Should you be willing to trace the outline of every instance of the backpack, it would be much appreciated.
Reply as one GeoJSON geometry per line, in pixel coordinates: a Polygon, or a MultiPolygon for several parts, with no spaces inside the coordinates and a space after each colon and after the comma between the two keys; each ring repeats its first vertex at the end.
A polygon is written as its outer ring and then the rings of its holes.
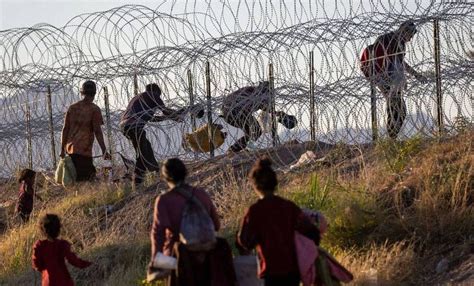
{"type": "Polygon", "coordinates": [[[365,77],[369,79],[370,78],[381,73],[385,71],[386,53],[384,47],[380,44],[372,44],[363,49],[360,59],[360,68],[365,77]]]}
{"type": "Polygon", "coordinates": [[[216,243],[215,229],[214,224],[209,214],[203,205],[194,194],[194,192],[189,192],[179,187],[174,189],[181,195],[186,198],[186,203],[184,208],[180,225],[180,231],[179,236],[180,242],[186,246],[189,251],[208,251],[213,249],[216,243]]]}

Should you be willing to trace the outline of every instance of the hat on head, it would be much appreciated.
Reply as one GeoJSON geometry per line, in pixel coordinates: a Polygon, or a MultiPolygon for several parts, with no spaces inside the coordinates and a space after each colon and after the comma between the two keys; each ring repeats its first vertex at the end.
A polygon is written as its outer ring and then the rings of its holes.
{"type": "Polygon", "coordinates": [[[407,32],[413,35],[417,32],[416,26],[414,22],[411,20],[407,20],[400,25],[399,30],[399,31],[403,32],[407,32]]]}
{"type": "Polygon", "coordinates": [[[80,88],[80,93],[84,95],[95,95],[96,93],[96,85],[94,81],[92,81],[88,80],[83,83],[81,89],[80,88]]]}

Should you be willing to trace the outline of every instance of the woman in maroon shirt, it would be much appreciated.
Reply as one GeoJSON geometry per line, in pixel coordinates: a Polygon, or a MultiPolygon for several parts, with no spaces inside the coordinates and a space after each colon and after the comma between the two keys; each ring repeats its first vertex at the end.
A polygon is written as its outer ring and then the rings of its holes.
{"type": "Polygon", "coordinates": [[[259,259],[259,277],[263,278],[266,286],[273,286],[277,285],[288,286],[299,285],[300,279],[295,248],[294,237],[295,230],[312,239],[318,244],[320,238],[318,228],[308,220],[300,208],[293,203],[274,194],[278,183],[276,174],[272,168],[270,160],[265,158],[257,161],[254,165],[249,175],[253,188],[259,197],[258,201],[249,208],[242,222],[237,241],[243,247],[248,250],[256,248],[259,259]]]}
{"type": "Polygon", "coordinates": [[[42,286],[73,286],[74,283],[68,271],[65,262],[66,258],[71,265],[80,268],[84,268],[89,267],[92,263],[81,259],[72,252],[70,243],[65,240],[58,239],[61,226],[59,216],[52,214],[47,214],[40,220],[40,229],[42,233],[47,239],[43,240],[37,240],[33,247],[32,264],[34,269],[42,273],[42,286]]]}
{"type": "MultiPolygon", "coordinates": [[[[193,187],[185,183],[187,172],[186,168],[183,162],[177,158],[173,158],[165,161],[162,167],[161,172],[164,179],[167,183],[170,190],[157,198],[155,203],[153,221],[151,232],[151,261],[159,251],[165,255],[172,256],[177,256],[173,248],[179,240],[180,227],[181,221],[187,198],[174,189],[179,188],[193,194],[202,204],[209,214],[214,224],[215,230],[218,231],[220,227],[217,211],[208,194],[202,189],[193,187]]],[[[187,283],[181,281],[189,278],[177,278],[174,270],[168,280],[167,285],[198,285],[200,286],[213,285],[212,280],[213,279],[211,266],[209,265],[211,258],[206,258],[204,262],[198,262],[200,259],[193,257],[189,267],[193,272],[187,283]]],[[[182,277],[186,271],[179,270],[182,277]]],[[[154,264],[151,262],[150,267],[154,264]]],[[[178,268],[180,267],[178,260],[178,268]]]]}

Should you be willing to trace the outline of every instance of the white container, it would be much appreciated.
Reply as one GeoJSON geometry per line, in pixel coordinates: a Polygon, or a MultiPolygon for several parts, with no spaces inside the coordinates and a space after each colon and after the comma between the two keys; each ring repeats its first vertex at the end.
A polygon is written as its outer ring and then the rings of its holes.
{"type": "Polygon", "coordinates": [[[155,255],[153,262],[153,264],[152,266],[156,268],[172,270],[176,270],[177,266],[177,259],[171,256],[164,255],[163,253],[159,252],[155,255]]]}

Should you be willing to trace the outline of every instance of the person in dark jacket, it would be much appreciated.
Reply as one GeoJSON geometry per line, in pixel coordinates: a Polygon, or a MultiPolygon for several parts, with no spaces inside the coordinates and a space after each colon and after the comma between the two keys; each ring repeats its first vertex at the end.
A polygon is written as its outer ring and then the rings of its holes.
{"type": "Polygon", "coordinates": [[[266,286],[299,286],[300,278],[296,254],[294,236],[296,231],[314,240],[319,246],[320,232],[299,207],[292,202],[275,195],[278,182],[276,174],[272,168],[270,159],[263,158],[258,160],[250,171],[249,178],[255,191],[259,197],[258,201],[249,207],[242,221],[236,242],[245,249],[250,250],[256,247],[259,260],[259,271],[258,276],[263,279],[266,286]]]}
{"type": "Polygon", "coordinates": [[[32,262],[33,269],[42,273],[42,286],[73,286],[74,284],[65,263],[65,259],[72,265],[79,268],[84,268],[89,267],[92,263],[79,258],[71,250],[71,245],[67,240],[58,239],[60,232],[61,225],[59,217],[53,214],[47,214],[41,218],[39,225],[41,232],[46,239],[36,241],[33,247],[32,262]]]}
{"type": "Polygon", "coordinates": [[[17,205],[16,210],[17,213],[24,223],[28,222],[33,209],[34,199],[35,197],[41,200],[41,198],[36,194],[35,189],[35,184],[36,172],[30,169],[23,169],[20,174],[18,181],[20,185],[19,190],[19,196],[17,205]]]}
{"type": "Polygon", "coordinates": [[[387,100],[387,130],[389,135],[392,139],[396,138],[401,129],[406,116],[406,106],[402,96],[402,92],[406,84],[405,71],[421,82],[427,82],[427,78],[418,72],[405,61],[406,45],[413,37],[417,31],[416,26],[413,21],[406,21],[396,30],[379,36],[371,47],[376,58],[374,61],[374,74],[372,78],[378,88],[387,100]]]}
{"type": "Polygon", "coordinates": [[[122,132],[126,138],[130,140],[136,152],[136,162],[134,172],[134,181],[135,185],[140,185],[143,181],[144,175],[146,171],[159,171],[159,165],[156,160],[154,154],[151,144],[146,136],[145,125],[150,122],[162,121],[166,119],[180,121],[181,112],[173,109],[167,108],[161,98],[162,91],[156,83],[147,84],[145,92],[139,94],[131,99],[126,109],[121,117],[120,126],[122,132]],[[155,111],[161,111],[163,115],[155,115],[155,111]]]}
{"type": "MultiPolygon", "coordinates": [[[[255,86],[247,86],[237,89],[224,97],[221,109],[223,119],[229,124],[244,131],[244,135],[235,142],[229,149],[232,152],[238,152],[246,148],[250,140],[251,141],[257,141],[262,134],[262,128],[253,114],[259,110],[263,112],[270,112],[270,104],[271,98],[269,81],[264,81],[255,86]]],[[[275,111],[275,119],[288,129],[292,129],[297,124],[296,117],[289,115],[282,111],[275,111]]]]}

